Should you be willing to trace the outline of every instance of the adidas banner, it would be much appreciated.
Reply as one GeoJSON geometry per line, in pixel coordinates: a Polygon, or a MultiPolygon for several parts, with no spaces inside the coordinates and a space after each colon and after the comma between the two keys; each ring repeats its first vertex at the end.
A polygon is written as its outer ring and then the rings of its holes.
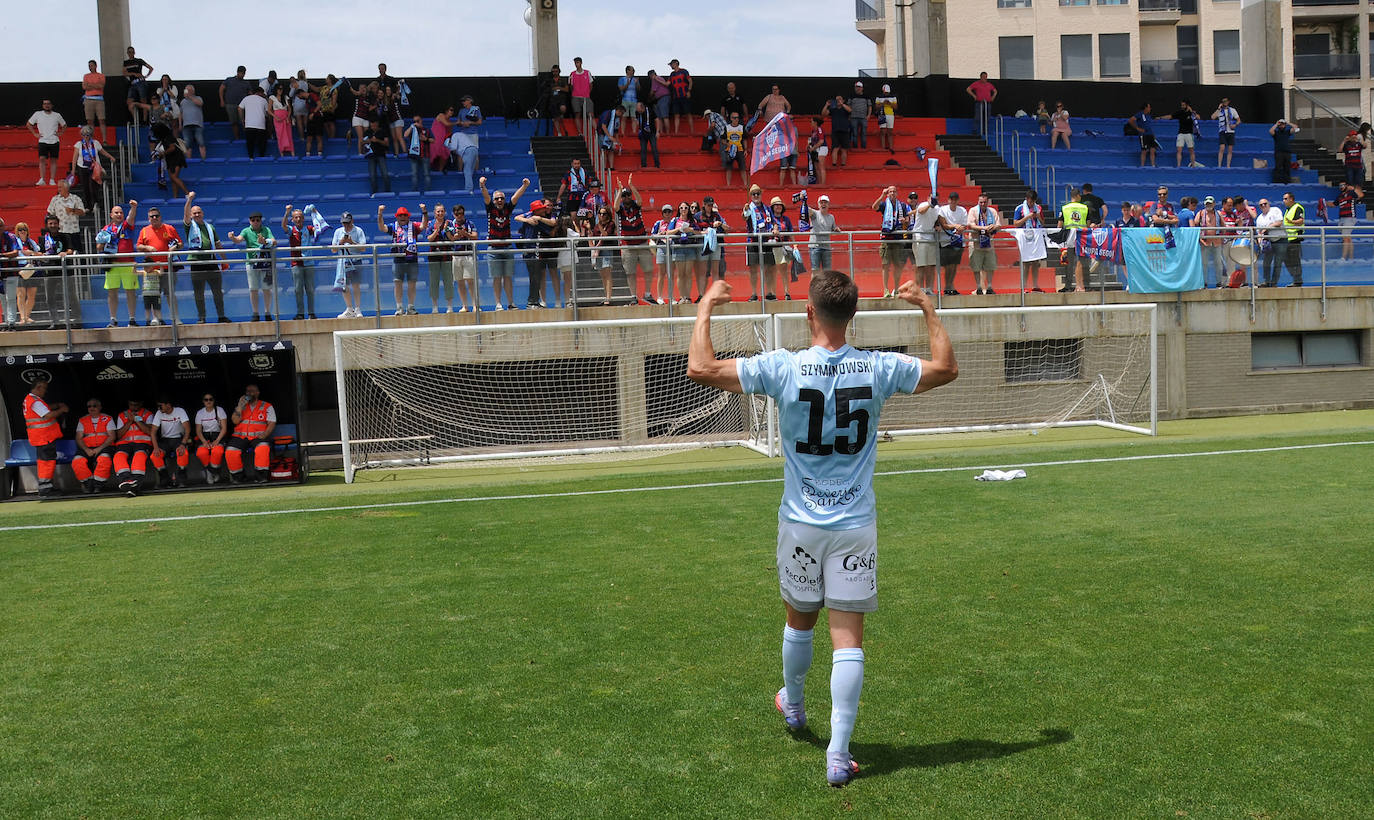
{"type": "Polygon", "coordinates": [[[60,421],[64,438],[71,438],[88,399],[99,398],[106,413],[113,416],[126,409],[129,398],[141,399],[146,410],[155,411],[157,398],[164,394],[193,418],[205,395],[214,395],[218,405],[230,413],[249,382],[259,386],[263,398],[274,406],[279,424],[298,423],[298,396],[295,352],[289,340],[225,344],[203,344],[149,348],[123,348],[0,357],[0,393],[8,426],[0,449],[7,453],[9,441],[26,435],[22,412],[23,399],[35,381],[45,378],[50,382],[47,403],[65,402],[70,410],[60,421]]]}

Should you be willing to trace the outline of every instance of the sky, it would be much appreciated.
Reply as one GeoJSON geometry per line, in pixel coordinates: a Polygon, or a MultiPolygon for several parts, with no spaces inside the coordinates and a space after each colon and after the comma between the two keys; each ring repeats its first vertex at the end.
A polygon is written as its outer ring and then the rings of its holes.
{"type": "MultiPolygon", "coordinates": [[[[241,62],[254,78],[275,67],[282,76],[304,67],[310,75],[375,76],[377,62],[386,62],[392,76],[502,76],[531,74],[530,29],[523,21],[526,0],[466,0],[434,4],[434,11],[421,11],[427,4],[403,3],[404,15],[392,14],[387,3],[335,0],[322,3],[288,3],[245,0],[224,4],[199,1],[183,4],[130,0],[132,39],[139,56],[175,79],[225,77],[241,62]],[[211,8],[225,10],[208,14],[197,10],[211,8]]],[[[601,76],[619,76],[629,63],[642,75],[651,67],[665,73],[669,59],[678,58],[684,68],[699,75],[854,76],[857,70],[877,64],[873,43],[856,31],[852,4],[844,0],[790,0],[786,3],[713,5],[687,3],[661,4],[656,14],[644,0],[559,0],[560,60],[566,74],[574,56],[582,56],[586,67],[601,76]]],[[[0,15],[0,82],[78,80],[88,59],[97,56],[96,0],[47,0],[43,14],[47,19],[69,21],[89,20],[89,25],[69,25],[61,49],[50,38],[33,36],[31,21],[21,15],[0,15]]]]}

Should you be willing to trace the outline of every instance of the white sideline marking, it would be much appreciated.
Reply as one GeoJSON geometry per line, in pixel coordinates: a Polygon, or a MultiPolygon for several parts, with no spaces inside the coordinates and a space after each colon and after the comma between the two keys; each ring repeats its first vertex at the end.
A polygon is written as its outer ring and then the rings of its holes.
{"type": "MultiPolygon", "coordinates": [[[[80,522],[67,522],[36,525],[2,526],[0,532],[7,532],[115,525],[144,524],[222,519],[412,507],[446,504],[575,497],[744,486],[758,484],[781,483],[782,477],[772,478],[597,490],[518,494],[304,508],[80,522]]],[[[1004,469],[1059,466],[1276,452],[1355,446],[1374,445],[1374,441],[1347,441],[1257,448],[1174,453],[1166,453],[1020,463],[913,469],[875,472],[875,476],[890,476],[1004,469]]]]}

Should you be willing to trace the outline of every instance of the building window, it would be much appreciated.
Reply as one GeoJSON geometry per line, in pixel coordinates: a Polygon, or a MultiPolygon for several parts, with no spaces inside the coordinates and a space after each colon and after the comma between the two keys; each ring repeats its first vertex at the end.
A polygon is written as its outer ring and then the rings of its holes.
{"type": "Polygon", "coordinates": [[[1252,334],[1252,370],[1281,370],[1361,366],[1361,332],[1352,330],[1297,333],[1274,333],[1252,334]]]}
{"type": "Polygon", "coordinates": [[[1001,79],[1034,79],[1034,57],[1033,36],[1015,36],[1013,37],[999,37],[999,66],[1001,79]]]}
{"type": "Polygon", "coordinates": [[[1213,65],[1215,74],[1238,74],[1241,70],[1239,30],[1214,30],[1213,35],[1213,65]]]}
{"type": "Polygon", "coordinates": [[[1080,35],[1061,35],[1061,77],[1066,80],[1073,79],[1093,79],[1093,68],[1092,35],[1084,34],[1080,35]]]}
{"type": "Polygon", "coordinates": [[[997,7],[1000,8],[1030,8],[1032,5],[1032,0],[998,0],[997,7]]]}
{"type": "Polygon", "coordinates": [[[1129,5],[1129,0],[1097,0],[1097,5],[1129,5]]]}
{"type": "Polygon", "coordinates": [[[1059,6],[1086,6],[1090,5],[1090,0],[1059,0],[1059,6]]]}
{"type": "Polygon", "coordinates": [[[1131,73],[1130,34],[1099,34],[1098,39],[1099,61],[1099,73],[1102,78],[1117,77],[1129,77],[1131,73]]]}

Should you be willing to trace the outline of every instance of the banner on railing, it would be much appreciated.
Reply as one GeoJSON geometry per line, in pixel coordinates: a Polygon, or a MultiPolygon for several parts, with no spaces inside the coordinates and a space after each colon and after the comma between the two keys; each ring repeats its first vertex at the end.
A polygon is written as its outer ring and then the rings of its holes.
{"type": "Polygon", "coordinates": [[[1152,293],[1173,292],[1202,289],[1204,284],[1199,241],[1201,228],[1162,229],[1158,228],[1137,228],[1123,231],[1123,247],[1128,273],[1127,291],[1134,293],[1152,293]]]}

